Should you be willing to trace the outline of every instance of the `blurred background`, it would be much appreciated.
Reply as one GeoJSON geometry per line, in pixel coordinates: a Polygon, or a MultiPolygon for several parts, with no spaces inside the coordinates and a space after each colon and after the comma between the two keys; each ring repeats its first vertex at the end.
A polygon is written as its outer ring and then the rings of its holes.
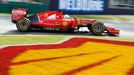
{"type": "Polygon", "coordinates": [[[124,14],[122,15],[127,14],[133,15],[134,9],[134,0],[0,0],[0,13],[10,13],[11,11],[11,9],[20,7],[27,8],[29,9],[29,13],[35,13],[46,10],[62,10],[66,13],[75,14],[124,14]]]}

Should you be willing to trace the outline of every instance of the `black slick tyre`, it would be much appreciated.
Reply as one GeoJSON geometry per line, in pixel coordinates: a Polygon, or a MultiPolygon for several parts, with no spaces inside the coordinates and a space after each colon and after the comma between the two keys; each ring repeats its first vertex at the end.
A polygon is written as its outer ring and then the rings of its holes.
{"type": "Polygon", "coordinates": [[[19,20],[16,24],[17,29],[21,32],[25,32],[29,31],[31,27],[30,22],[27,18],[22,18],[24,19],[19,20]]]}
{"type": "Polygon", "coordinates": [[[90,30],[94,35],[102,35],[104,32],[105,31],[105,27],[103,23],[99,22],[96,22],[92,24],[90,30]]]}

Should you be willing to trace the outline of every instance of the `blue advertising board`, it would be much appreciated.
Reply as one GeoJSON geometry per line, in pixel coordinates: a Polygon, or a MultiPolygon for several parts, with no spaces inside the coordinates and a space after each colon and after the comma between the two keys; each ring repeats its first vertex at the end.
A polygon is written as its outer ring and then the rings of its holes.
{"type": "Polygon", "coordinates": [[[62,10],[72,12],[72,11],[75,12],[103,12],[104,10],[104,0],[59,0],[59,9],[62,10]]]}

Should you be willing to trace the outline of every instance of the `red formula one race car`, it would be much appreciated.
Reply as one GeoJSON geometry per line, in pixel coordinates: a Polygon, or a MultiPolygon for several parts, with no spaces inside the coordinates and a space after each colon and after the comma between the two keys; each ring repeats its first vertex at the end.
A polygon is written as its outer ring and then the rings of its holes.
{"type": "Polygon", "coordinates": [[[108,27],[106,26],[101,22],[97,22],[96,20],[92,19],[84,19],[74,18],[70,18],[70,16],[68,15],[64,15],[63,16],[62,11],[47,11],[41,12],[39,13],[28,17],[27,15],[27,11],[29,11],[25,8],[16,8],[18,9],[13,9],[12,12],[12,22],[16,23],[16,26],[19,31],[24,32],[28,31],[32,28],[34,27],[38,28],[42,28],[52,30],[64,30],[71,31],[71,32],[79,30],[79,28],[83,27],[87,27],[89,31],[93,33],[95,35],[102,35],[103,33],[107,33],[115,35],[118,35],[119,34],[119,30],[112,27],[108,27]]]}

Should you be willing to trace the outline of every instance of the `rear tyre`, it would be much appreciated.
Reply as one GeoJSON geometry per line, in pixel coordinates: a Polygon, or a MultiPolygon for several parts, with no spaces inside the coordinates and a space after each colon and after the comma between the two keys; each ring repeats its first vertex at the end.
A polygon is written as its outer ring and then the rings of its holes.
{"type": "Polygon", "coordinates": [[[19,20],[16,24],[17,29],[21,32],[25,32],[29,31],[31,27],[30,22],[27,18],[22,18],[24,19],[19,20]]]}
{"type": "Polygon", "coordinates": [[[105,27],[103,23],[99,22],[96,22],[92,24],[88,29],[95,35],[102,35],[104,33],[105,29],[105,27]]]}

